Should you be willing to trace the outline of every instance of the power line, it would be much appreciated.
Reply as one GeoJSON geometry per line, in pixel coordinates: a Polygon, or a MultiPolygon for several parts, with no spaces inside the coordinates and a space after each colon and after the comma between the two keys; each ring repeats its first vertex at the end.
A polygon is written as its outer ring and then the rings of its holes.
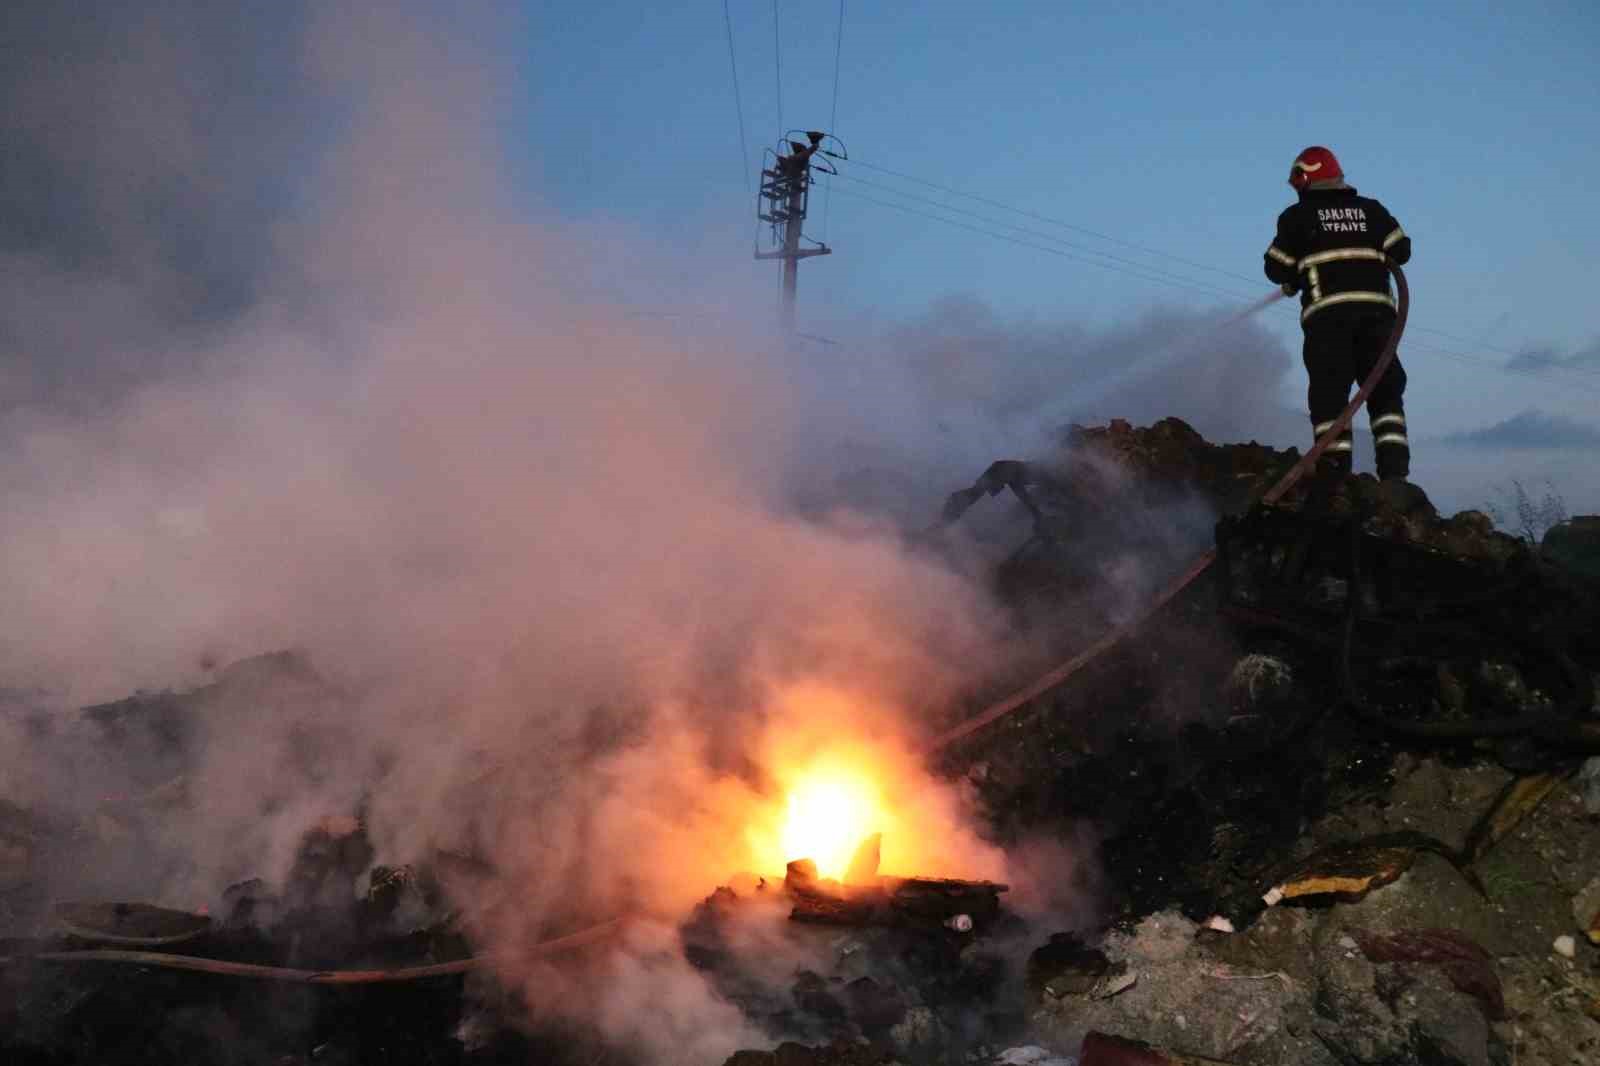
{"type": "Polygon", "coordinates": [[[1074,224],[1067,221],[1003,203],[986,197],[929,181],[912,175],[852,159],[852,166],[860,166],[935,189],[950,195],[966,197],[995,208],[1012,212],[1028,217],[1165,259],[1255,284],[1261,280],[1219,268],[1211,264],[1184,259],[1161,250],[1148,247],[1074,224]]]}
{"type": "MultiPolygon", "coordinates": [[[[954,196],[963,197],[1003,210],[1078,232],[1181,264],[1258,285],[1261,280],[1209,264],[1190,260],[1074,224],[1067,221],[1003,203],[984,196],[926,180],[910,174],[852,159],[852,164],[892,176],[954,196]]],[[[1600,377],[1600,372],[1576,367],[1556,366],[1545,368],[1512,367],[1486,360],[1475,359],[1436,346],[1436,350],[1511,373],[1541,373],[1544,369],[1590,377],[1600,377]]],[[[1521,353],[1419,324],[1412,324],[1410,329],[1515,358],[1521,353]]],[[[921,197],[913,197],[949,210],[969,214],[961,209],[921,197]]],[[[1135,262],[1079,245],[1070,246],[1130,263],[1135,262]]],[[[876,186],[903,196],[910,195],[880,184],[876,186]]],[[[1133,263],[1145,271],[1158,269],[1142,263],[1133,263]]],[[[1034,231],[1025,231],[1045,239],[1054,239],[1034,231]]],[[[870,185],[877,184],[851,177],[855,181],[870,185]]]]}
{"type": "Polygon", "coordinates": [[[1600,395],[1600,387],[1577,381],[1553,379],[1536,367],[1514,366],[1500,362],[1470,355],[1456,350],[1444,348],[1431,341],[1420,341],[1412,339],[1406,342],[1405,348],[1481,366],[1507,374],[1519,374],[1534,380],[1542,381],[1563,389],[1575,389],[1600,395]]]}
{"type": "MultiPolygon", "coordinates": [[[[844,21],[845,0],[840,0],[836,36],[836,48],[832,103],[828,133],[837,134],[837,113],[840,73],[840,61],[842,53],[842,33],[844,21]]],[[[824,185],[824,210],[822,231],[824,244],[828,235],[828,223],[831,204],[831,190],[832,182],[830,178],[824,185]]]]}
{"type": "MultiPolygon", "coordinates": [[[[1231,299],[1250,299],[1254,296],[1200,282],[1127,258],[1074,243],[1057,236],[1020,226],[926,198],[893,190],[886,186],[845,175],[839,175],[849,181],[892,192],[901,197],[931,205],[942,211],[950,212],[1013,231],[1028,238],[1071,250],[1080,254],[1068,257],[1116,271],[1109,263],[1117,263],[1141,272],[1138,276],[1160,278],[1166,283],[1231,299]],[[1094,256],[1111,262],[1104,263],[1084,256],[1094,256]]],[[[841,191],[916,214],[924,212],[867,196],[852,190],[841,191]]],[[[925,216],[939,221],[950,222],[933,214],[925,216]]],[[[983,230],[977,230],[992,236],[1006,236],[983,230]]]]}
{"type": "Polygon", "coordinates": [[[840,71],[840,60],[842,52],[842,33],[845,5],[844,0],[840,0],[837,26],[836,31],[836,50],[832,105],[829,132],[835,133],[836,129],[840,71]]]}
{"type": "MultiPolygon", "coordinates": [[[[1485,350],[1515,358],[1519,358],[1526,353],[1491,345],[1479,340],[1424,326],[1415,326],[1418,330],[1485,350]]],[[[1549,369],[1600,377],[1600,372],[1587,370],[1578,367],[1554,366],[1549,369]]]]}
{"type": "Polygon", "coordinates": [[[1196,281],[1162,268],[1071,241],[1056,235],[990,217],[930,198],[904,192],[889,186],[848,175],[840,174],[847,180],[891,193],[900,198],[913,200],[1024,234],[1030,237],[1067,247],[1087,255],[1095,256],[1178,281],[1186,285],[1203,287],[1213,293],[1231,298],[1250,299],[1255,295],[1221,288],[1206,282],[1196,281]]]}
{"type": "Polygon", "coordinates": [[[741,155],[740,162],[741,179],[748,192],[750,183],[747,142],[742,114],[742,101],[737,73],[733,32],[729,4],[729,0],[724,0],[725,21],[736,108],[736,117],[738,124],[741,155]]]}
{"type": "Polygon", "coordinates": [[[778,122],[778,137],[782,137],[784,130],[782,115],[783,111],[781,80],[781,32],[779,20],[779,13],[778,0],[773,0],[774,24],[776,102],[778,122]]]}
{"type": "MultiPolygon", "coordinates": [[[[1142,264],[1133,264],[1138,270],[1098,261],[1056,245],[1040,243],[973,225],[868,195],[845,187],[841,193],[855,198],[960,229],[1130,276],[1154,284],[1186,289],[1205,295],[1237,299],[1246,298],[1240,294],[1153,271],[1142,264]]],[[[1408,341],[1406,347],[1441,357],[1479,365],[1506,373],[1522,374],[1555,386],[1600,394],[1600,389],[1577,382],[1552,380],[1534,368],[1513,367],[1443,348],[1431,342],[1408,341]]],[[[1060,239],[1003,223],[995,223],[1044,241],[1060,242],[1060,239]]],[[[961,212],[972,217],[993,222],[970,212],[961,212]]],[[[942,210],[959,211],[959,209],[939,204],[942,210]]],[[[1104,257],[1109,254],[1088,250],[1090,254],[1104,257]]]]}
{"type": "MultiPolygon", "coordinates": [[[[1121,273],[1157,284],[1188,289],[1209,296],[1222,296],[1229,299],[1239,299],[1239,294],[1193,283],[1170,276],[1159,276],[1143,272],[1143,268],[1135,270],[1098,261],[1056,245],[1040,243],[976,226],[890,201],[881,199],[844,187],[842,194],[951,226],[1080,262],[1121,273]]],[[[1040,236],[1040,240],[1054,240],[1054,238],[1040,236]]]]}

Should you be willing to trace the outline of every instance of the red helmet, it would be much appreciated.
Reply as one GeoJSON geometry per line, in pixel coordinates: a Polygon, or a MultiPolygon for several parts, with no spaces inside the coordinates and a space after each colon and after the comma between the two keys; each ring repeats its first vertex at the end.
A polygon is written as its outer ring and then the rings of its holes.
{"type": "Polygon", "coordinates": [[[1290,185],[1298,191],[1305,189],[1310,183],[1339,180],[1343,178],[1343,172],[1335,156],[1327,147],[1313,146],[1305,149],[1294,160],[1288,179],[1290,185]]]}

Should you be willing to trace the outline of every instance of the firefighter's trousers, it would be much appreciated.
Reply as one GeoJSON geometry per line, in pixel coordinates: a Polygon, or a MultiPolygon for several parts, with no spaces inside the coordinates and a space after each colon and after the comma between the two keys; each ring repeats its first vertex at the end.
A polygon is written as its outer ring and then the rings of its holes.
{"type": "MultiPolygon", "coordinates": [[[[1352,386],[1364,381],[1382,353],[1395,322],[1395,312],[1384,306],[1353,304],[1323,308],[1305,322],[1303,358],[1309,377],[1308,403],[1315,440],[1330,428],[1350,399],[1352,386]]],[[[1377,473],[1382,479],[1404,479],[1409,476],[1410,452],[1403,403],[1407,377],[1397,354],[1368,398],[1366,407],[1375,445],[1377,473]]],[[[1324,453],[1321,466],[1326,473],[1348,473],[1352,465],[1352,433],[1349,427],[1324,453]]]]}

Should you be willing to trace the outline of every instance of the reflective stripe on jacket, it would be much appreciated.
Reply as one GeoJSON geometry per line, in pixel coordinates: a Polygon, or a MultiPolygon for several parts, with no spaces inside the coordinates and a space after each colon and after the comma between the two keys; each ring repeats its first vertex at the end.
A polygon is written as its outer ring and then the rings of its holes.
{"type": "Polygon", "coordinates": [[[1302,324],[1323,308],[1341,304],[1364,303],[1395,307],[1386,261],[1405,264],[1411,255],[1411,241],[1394,217],[1375,199],[1359,196],[1356,190],[1342,184],[1338,187],[1307,188],[1296,202],[1279,215],[1276,236],[1264,255],[1264,271],[1269,280],[1301,292],[1302,324]]]}

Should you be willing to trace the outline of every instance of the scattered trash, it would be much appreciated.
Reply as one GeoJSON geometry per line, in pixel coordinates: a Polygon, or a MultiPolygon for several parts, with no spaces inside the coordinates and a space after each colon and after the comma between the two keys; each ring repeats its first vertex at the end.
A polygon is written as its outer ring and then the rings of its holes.
{"type": "Polygon", "coordinates": [[[1128,971],[1120,974],[1108,975],[1100,979],[1089,993],[1091,999],[1109,999],[1133,987],[1138,982],[1138,974],[1132,971],[1128,971]]]}
{"type": "MultiPolygon", "coordinates": [[[[1210,971],[1207,976],[1218,980],[1233,981],[1279,980],[1287,987],[1293,986],[1293,979],[1286,973],[1279,971],[1260,973],[1238,973],[1223,967],[1219,967],[1210,971]]],[[[1350,946],[1355,947],[1353,940],[1350,946]]]]}
{"type": "MultiPolygon", "coordinates": [[[[1028,999],[1018,1004],[1013,978],[988,935],[1029,935],[1019,918],[1000,909],[1005,884],[879,875],[882,838],[866,838],[839,881],[821,877],[814,862],[790,862],[782,879],[733,877],[706,900],[707,921],[737,922],[740,914],[759,914],[759,953],[775,927],[816,951],[805,962],[823,972],[788,985],[776,1010],[804,1015],[789,1029],[823,1045],[814,1055],[793,1043],[743,1063],[888,1063],[894,1054],[923,1061],[969,1038],[968,1023],[987,1041],[968,1061],[1008,1066],[1073,1066],[1078,1060],[1031,1044],[996,1053],[997,1040],[1016,1039],[1025,1009],[1061,1025],[1093,1025],[1215,1055],[1236,1054],[1280,1019],[1261,1003],[1294,1004],[1300,1015],[1283,1015],[1309,1025],[1306,1005],[1325,992],[1325,976],[1302,967],[1293,952],[1319,952],[1317,963],[1359,973],[1390,992],[1423,975],[1476,1019],[1477,1008],[1453,994],[1443,978],[1500,1018],[1506,1010],[1493,957],[1459,931],[1360,932],[1315,941],[1313,931],[1370,915],[1424,883],[1422,846],[1374,839],[1327,849],[1287,866],[1272,865],[1300,844],[1397,825],[1401,812],[1386,809],[1397,746],[1379,747],[1346,722],[1336,734],[1338,709],[1318,700],[1347,606],[1355,598],[1363,611],[1348,642],[1365,690],[1403,721],[1431,716],[1462,723],[1489,713],[1482,701],[1547,706],[1544,685],[1566,686],[1542,654],[1518,652],[1502,634],[1536,628],[1526,605],[1505,605],[1495,568],[1520,557],[1489,524],[1472,517],[1441,521],[1424,501],[1362,526],[1365,579],[1340,570],[1349,560],[1350,527],[1322,526],[1291,507],[1229,523],[1218,535],[1231,602],[1257,607],[1248,643],[1224,630],[1215,661],[1200,656],[1149,672],[1173,643],[1209,631],[1209,618],[1161,642],[1123,645],[1128,663],[1100,659],[1108,679],[1101,692],[1129,693],[1153,705],[1199,690],[1218,713],[1172,715],[1160,723],[1183,722],[1171,746],[1180,754],[1164,760],[1161,729],[1068,737],[1061,723],[1089,716],[1017,716],[1013,737],[1033,763],[996,746],[949,776],[1020,818],[1093,818],[1098,828],[1117,827],[1101,854],[1121,905],[1113,930],[1053,937],[1027,959],[1028,999]],[[1349,824],[1308,828],[1311,808],[1282,786],[1299,780],[1315,781],[1318,801],[1349,824]],[[1358,899],[1412,871],[1406,884],[1359,909],[1315,906],[1358,899]],[[1439,615],[1461,620],[1447,641],[1436,641],[1415,620],[1439,615]],[[1201,991],[1199,999],[1162,999],[1176,974],[1201,991]],[[1279,910],[1251,929],[1262,903],[1311,902],[1313,907],[1279,910]],[[1216,912],[1198,928],[1176,910],[1153,914],[1181,899],[1186,914],[1216,912]],[[1298,538],[1312,543],[1296,563],[1291,549],[1298,538]],[[1449,644],[1450,662],[1432,657],[1437,644],[1449,644]],[[1498,628],[1474,629],[1479,617],[1496,617],[1498,628]],[[1238,1026],[1238,1042],[1209,1030],[1238,1026]]],[[[253,935],[265,953],[326,948],[327,971],[213,962],[205,972],[325,983],[487,970],[479,957],[438,950],[435,928],[381,943],[319,944],[316,927],[279,925],[308,903],[364,907],[386,930],[404,918],[441,866],[470,863],[441,853],[414,868],[380,865],[361,819],[343,812],[322,820],[295,858],[294,872],[281,885],[237,884],[223,897],[214,926],[202,915],[168,933],[127,916],[78,914],[57,927],[78,938],[253,935]],[[413,956],[454,961],[409,970],[336,971],[334,961],[413,956]]],[[[1199,496],[1247,503],[1250,492],[1273,480],[1279,457],[1260,445],[1213,448],[1178,422],[1077,433],[1135,468],[1177,472],[1163,482],[1199,486],[1199,496]]],[[[1062,504],[1078,498],[1117,513],[1109,542],[1138,530],[1138,484],[1120,489],[1113,505],[1088,464],[1061,475],[1046,466],[999,464],[955,504],[1008,488],[1034,513],[1036,549],[1071,556],[1063,562],[1093,571],[1093,544],[1062,553],[1062,529],[1094,539],[1105,533],[1062,504]]],[[[1477,796],[1485,797],[1514,766],[1523,775],[1503,789],[1468,835],[1455,860],[1482,859],[1557,791],[1569,763],[1532,743],[1525,749],[1490,743],[1452,749],[1478,764],[1499,762],[1477,796]]],[[[1098,1031],[1083,1041],[1081,1066],[1221,1063],[1098,1031]]],[[[0,800],[0,892],[25,881],[41,837],[13,827],[0,800]]],[[[1576,958],[1579,932],[1600,946],[1600,877],[1571,901],[1576,925],[1548,949],[1576,958]]],[[[83,835],[124,844],[148,828],[124,808],[95,812],[83,835]]],[[[723,966],[734,973],[750,959],[750,938],[733,935],[691,956],[696,968],[723,966]]],[[[147,808],[183,807],[189,786],[181,774],[137,800],[147,808]]],[[[1600,815],[1600,755],[1577,776],[1586,806],[1600,815]]],[[[107,705],[98,715],[110,727],[133,729],[143,704],[107,705]]],[[[1496,901],[1514,899],[1522,868],[1494,869],[1496,901]]],[[[1524,957],[1539,958],[1554,929],[1518,943],[1524,957]]],[[[342,1061],[351,1051],[339,1040],[318,1046],[314,1057],[342,1061]]],[[[1457,841],[1467,816],[1427,830],[1457,841]]],[[[1360,1028],[1360,1015],[1327,1013],[1340,1026],[1360,1028]]],[[[754,1019],[765,1004],[727,998],[754,1019]]],[[[1133,723],[1139,707],[1130,696],[1129,715],[1104,720],[1133,723]]],[[[1544,580],[1533,570],[1521,577],[1533,586],[1544,580]]],[[[1369,492],[1357,478],[1346,494],[1369,492]]]]}
{"type": "Polygon", "coordinates": [[[1501,1020],[1507,1016],[1501,985],[1488,952],[1460,932],[1446,929],[1427,929],[1384,935],[1353,929],[1351,934],[1369,960],[1376,962],[1419,962],[1439,965],[1457,989],[1477,998],[1488,1020],[1501,1020]]]}
{"type": "Polygon", "coordinates": [[[1392,883],[1409,869],[1415,857],[1415,849],[1357,843],[1325,849],[1311,855],[1261,897],[1268,906],[1274,906],[1286,899],[1331,896],[1347,899],[1358,899],[1374,888],[1392,883]]]}
{"type": "Polygon", "coordinates": [[[1566,777],[1565,773],[1548,772],[1518,778],[1508,784],[1469,834],[1463,851],[1468,862],[1478,862],[1525,818],[1532,813],[1550,796],[1566,777]]]}
{"type": "Polygon", "coordinates": [[[211,921],[207,916],[135,902],[59,902],[53,908],[57,925],[66,934],[78,941],[87,944],[133,948],[165,948],[192,943],[210,931],[211,921]]]}

